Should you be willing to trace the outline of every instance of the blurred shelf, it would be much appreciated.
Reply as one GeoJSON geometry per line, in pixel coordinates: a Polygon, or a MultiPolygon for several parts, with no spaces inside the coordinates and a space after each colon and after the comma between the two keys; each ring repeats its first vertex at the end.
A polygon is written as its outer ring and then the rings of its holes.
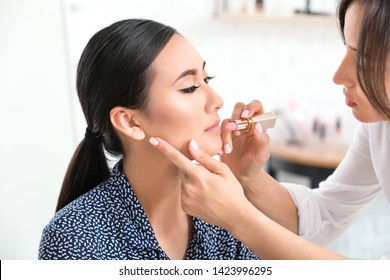
{"type": "Polygon", "coordinates": [[[262,13],[261,12],[250,14],[224,12],[223,12],[216,15],[215,18],[221,20],[239,21],[266,23],[312,23],[331,24],[333,25],[337,23],[337,19],[335,15],[328,15],[294,14],[278,15],[262,13]]]}

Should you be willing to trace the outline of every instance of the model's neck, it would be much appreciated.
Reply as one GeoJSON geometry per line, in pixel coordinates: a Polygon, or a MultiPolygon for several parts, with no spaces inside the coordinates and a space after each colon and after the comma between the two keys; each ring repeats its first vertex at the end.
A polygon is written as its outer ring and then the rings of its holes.
{"type": "Polygon", "coordinates": [[[185,257],[187,249],[190,234],[192,230],[192,224],[191,217],[185,214],[181,207],[181,182],[176,167],[167,161],[165,156],[146,147],[145,149],[140,148],[135,150],[123,159],[123,170],[127,177],[150,222],[156,237],[161,247],[171,259],[181,259],[185,257]]]}
{"type": "Polygon", "coordinates": [[[123,158],[123,170],[127,177],[137,197],[151,221],[157,215],[161,215],[164,213],[171,214],[181,210],[180,198],[181,186],[181,182],[176,167],[169,163],[165,156],[159,153],[153,148],[140,146],[135,149],[127,156],[123,158]]]}

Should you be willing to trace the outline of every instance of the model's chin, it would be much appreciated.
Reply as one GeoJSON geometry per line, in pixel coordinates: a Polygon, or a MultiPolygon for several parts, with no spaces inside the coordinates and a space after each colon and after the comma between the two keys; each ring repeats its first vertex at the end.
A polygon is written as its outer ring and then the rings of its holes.
{"type": "Polygon", "coordinates": [[[222,148],[222,142],[220,138],[218,140],[214,141],[210,141],[209,143],[205,142],[200,145],[200,146],[205,152],[211,156],[219,155],[220,152],[222,148]]]}
{"type": "Polygon", "coordinates": [[[355,108],[356,109],[352,109],[352,113],[355,118],[356,119],[361,122],[364,123],[369,123],[382,121],[387,120],[385,116],[382,116],[376,113],[372,113],[372,114],[366,112],[362,112],[358,110],[355,108]]]}

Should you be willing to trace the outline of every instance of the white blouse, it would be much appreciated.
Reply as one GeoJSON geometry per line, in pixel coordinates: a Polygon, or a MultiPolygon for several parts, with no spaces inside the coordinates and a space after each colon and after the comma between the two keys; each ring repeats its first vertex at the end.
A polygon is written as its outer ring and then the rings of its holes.
{"type": "Polygon", "coordinates": [[[383,192],[390,202],[390,121],[384,121],[375,123],[361,124],[351,144],[345,157],[336,169],[333,174],[320,184],[318,189],[311,189],[305,186],[283,183],[290,193],[298,209],[299,221],[299,235],[306,239],[321,245],[325,246],[334,240],[357,219],[360,214],[383,192]]]}

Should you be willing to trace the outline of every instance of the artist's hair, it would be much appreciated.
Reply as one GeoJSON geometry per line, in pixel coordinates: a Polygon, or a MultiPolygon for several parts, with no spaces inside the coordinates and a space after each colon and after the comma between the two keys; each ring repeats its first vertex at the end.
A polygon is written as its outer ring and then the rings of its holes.
{"type": "Polygon", "coordinates": [[[362,89],[373,107],[381,114],[390,120],[390,100],[386,92],[385,83],[385,74],[386,64],[390,48],[390,0],[341,0],[338,9],[339,27],[345,43],[344,31],[345,21],[345,17],[347,9],[352,2],[356,3],[363,8],[363,17],[361,23],[361,28],[357,45],[357,71],[358,79],[362,89]]]}
{"type": "Polygon", "coordinates": [[[151,20],[139,19],[130,19],[117,22],[99,31],[90,39],[81,56],[77,71],[77,91],[80,103],[87,123],[89,134],[95,136],[100,141],[92,141],[84,138],[78,146],[68,167],[58,199],[56,212],[81,195],[87,192],[108,178],[110,174],[104,150],[110,154],[117,157],[123,154],[122,144],[114,129],[110,119],[110,112],[114,107],[121,106],[133,109],[145,110],[148,102],[148,92],[153,78],[152,63],[171,38],[177,31],[173,28],[151,20]]]}

